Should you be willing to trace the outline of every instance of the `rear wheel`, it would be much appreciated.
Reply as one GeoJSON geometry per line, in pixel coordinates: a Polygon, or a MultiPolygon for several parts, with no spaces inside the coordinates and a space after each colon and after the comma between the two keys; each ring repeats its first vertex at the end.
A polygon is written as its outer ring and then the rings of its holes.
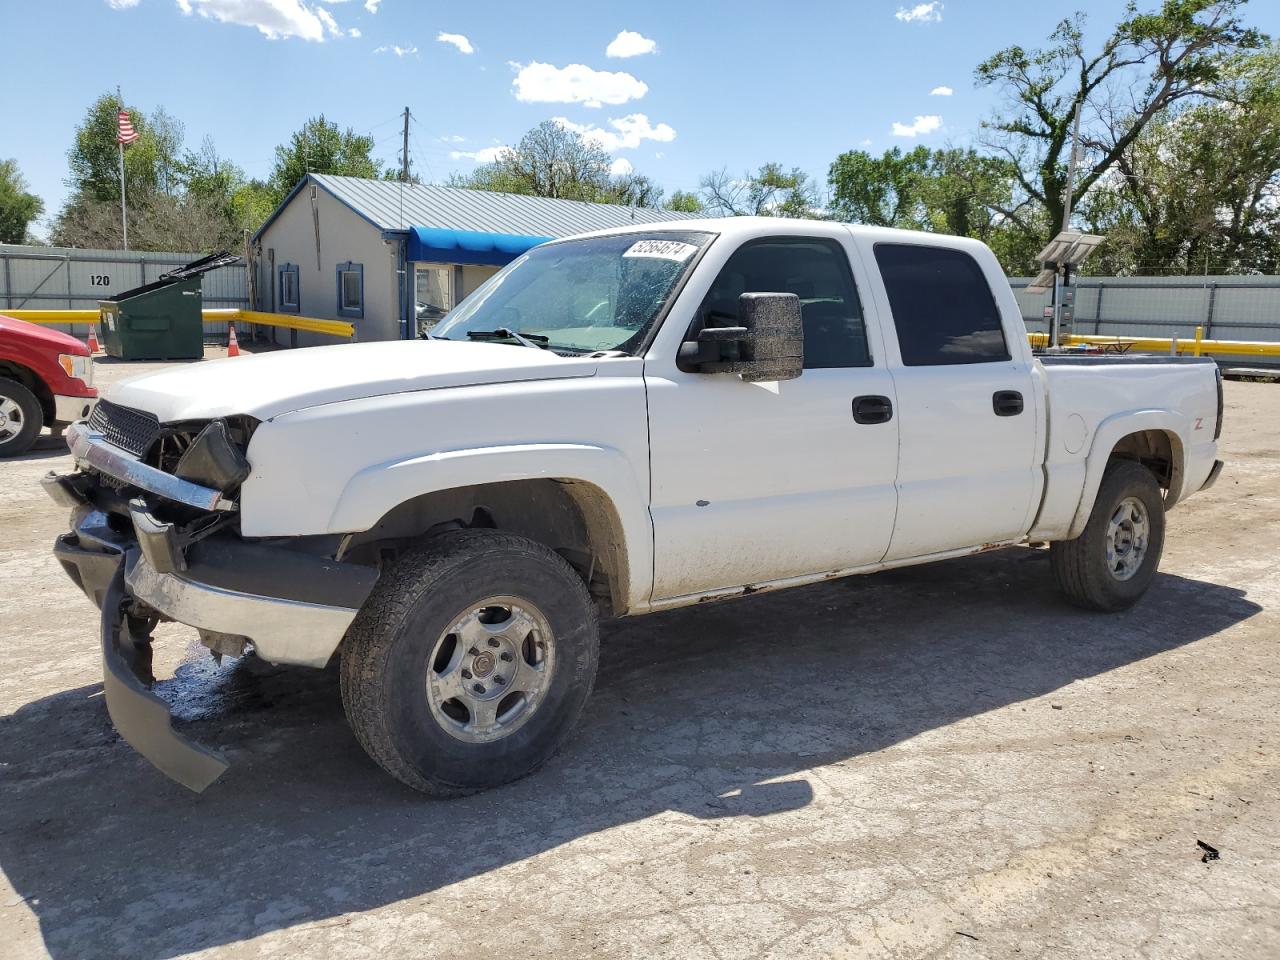
{"type": "Polygon", "coordinates": [[[0,457],[20,454],[31,448],[43,425],[43,415],[39,402],[27,387],[15,380],[7,378],[0,378],[0,457]]]}
{"type": "Polygon", "coordinates": [[[1114,612],[1129,608],[1146,592],[1157,571],[1162,550],[1165,521],[1163,497],[1155,476],[1144,466],[1133,461],[1116,460],[1107,467],[1088,522],[1080,538],[1052,543],[1050,549],[1051,568],[1061,590],[1076,605],[1086,609],[1114,612]]]}
{"type": "Polygon", "coordinates": [[[490,530],[463,530],[432,538],[421,552],[406,555],[384,574],[349,631],[342,653],[341,686],[348,719],[362,747],[392,776],[425,793],[453,797],[502,784],[530,773],[551,757],[577,722],[595,679],[598,645],[595,608],[580,577],[560,555],[535,541],[490,530]]]}

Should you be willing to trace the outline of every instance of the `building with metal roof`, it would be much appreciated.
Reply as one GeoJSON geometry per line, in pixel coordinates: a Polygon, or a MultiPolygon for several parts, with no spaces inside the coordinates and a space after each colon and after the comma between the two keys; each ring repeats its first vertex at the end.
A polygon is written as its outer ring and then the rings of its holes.
{"type": "MultiPolygon", "coordinates": [[[[416,336],[420,327],[431,325],[500,268],[530,248],[548,240],[613,227],[687,219],[693,215],[662,210],[311,173],[296,186],[251,239],[252,298],[258,310],[353,321],[358,340],[381,340],[416,336]]],[[[321,342],[329,338],[290,331],[291,343],[321,342]]]]}

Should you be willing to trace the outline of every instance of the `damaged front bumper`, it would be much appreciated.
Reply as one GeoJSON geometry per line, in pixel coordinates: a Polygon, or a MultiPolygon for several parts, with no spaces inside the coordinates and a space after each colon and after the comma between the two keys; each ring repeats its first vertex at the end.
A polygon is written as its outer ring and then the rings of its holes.
{"type": "Polygon", "coordinates": [[[198,793],[212,783],[228,766],[220,756],[173,730],[166,703],[151,691],[149,627],[162,618],[198,628],[209,643],[209,636],[252,642],[257,654],[269,662],[323,667],[333,654],[377,578],[377,570],[282,546],[248,541],[225,531],[202,538],[185,538],[174,524],[157,520],[141,497],[125,501],[119,491],[103,491],[91,473],[46,477],[44,487],[57,502],[72,507],[72,530],[55,541],[54,554],[69,576],[101,610],[100,635],[104,665],[104,693],[111,720],[122,737],[165,774],[198,793]]]}

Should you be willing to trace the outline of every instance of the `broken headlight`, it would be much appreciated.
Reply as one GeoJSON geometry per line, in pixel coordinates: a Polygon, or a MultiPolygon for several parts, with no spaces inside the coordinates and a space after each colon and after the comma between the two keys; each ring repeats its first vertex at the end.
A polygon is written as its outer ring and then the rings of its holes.
{"type": "MultiPolygon", "coordinates": [[[[250,465],[239,437],[235,436],[227,421],[220,418],[207,424],[189,444],[178,459],[173,472],[182,479],[228,493],[234,491],[250,474],[250,465]]],[[[247,445],[247,436],[242,440],[247,445]]]]}

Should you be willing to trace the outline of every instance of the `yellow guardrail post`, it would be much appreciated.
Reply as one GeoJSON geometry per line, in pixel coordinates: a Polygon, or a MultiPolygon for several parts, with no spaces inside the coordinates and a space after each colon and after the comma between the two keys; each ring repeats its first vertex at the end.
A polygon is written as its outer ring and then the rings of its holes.
{"type": "Polygon", "coordinates": [[[1193,350],[1193,356],[1197,357],[1201,357],[1201,351],[1203,332],[1203,326],[1197,325],[1195,329],[1195,344],[1193,350]]]}

